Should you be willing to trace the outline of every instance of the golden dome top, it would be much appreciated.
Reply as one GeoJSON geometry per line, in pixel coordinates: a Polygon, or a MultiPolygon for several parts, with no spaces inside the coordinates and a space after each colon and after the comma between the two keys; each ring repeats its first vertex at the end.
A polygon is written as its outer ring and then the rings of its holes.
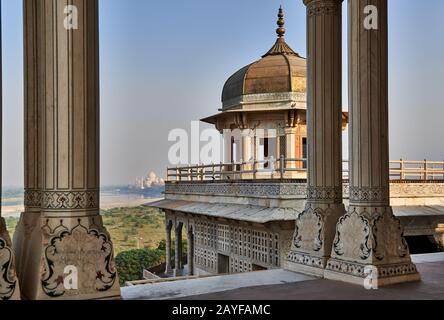
{"type": "Polygon", "coordinates": [[[297,54],[285,41],[284,36],[286,31],[284,27],[285,23],[283,10],[281,6],[278,15],[278,27],[276,31],[278,38],[272,48],[259,60],[239,70],[228,79],[224,86],[222,97],[222,103],[241,97],[245,95],[274,93],[295,92],[306,93],[306,60],[297,54]]]}

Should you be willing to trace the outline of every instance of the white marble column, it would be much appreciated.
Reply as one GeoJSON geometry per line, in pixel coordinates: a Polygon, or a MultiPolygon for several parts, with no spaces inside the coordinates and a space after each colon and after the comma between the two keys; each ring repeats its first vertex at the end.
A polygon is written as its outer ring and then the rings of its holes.
{"type": "MultiPolygon", "coordinates": [[[[0,208],[0,300],[16,300],[20,299],[20,293],[18,280],[16,275],[14,254],[11,248],[11,240],[8,232],[6,228],[5,220],[1,216],[1,205],[0,208]]],[[[2,40],[1,33],[2,35],[1,24],[1,2],[0,4],[0,199],[1,201],[2,179],[2,123],[3,119],[2,114],[2,40]]]]}
{"type": "MultiPolygon", "coordinates": [[[[251,160],[251,163],[245,164],[241,169],[244,171],[252,171],[254,166],[253,167],[254,153],[254,131],[250,129],[243,129],[242,132],[242,161],[245,162],[250,162],[251,160]]],[[[252,172],[247,174],[245,173],[241,175],[243,179],[251,179],[253,176],[252,172]]]]}
{"type": "Polygon", "coordinates": [[[22,289],[22,297],[30,300],[29,292],[35,292],[39,283],[34,280],[40,277],[40,267],[42,235],[41,224],[41,190],[42,186],[41,147],[41,125],[42,107],[45,89],[43,79],[44,65],[37,60],[42,57],[45,38],[42,20],[37,18],[43,8],[41,1],[29,0],[24,0],[24,68],[25,72],[24,83],[24,154],[25,158],[24,165],[24,185],[25,189],[24,200],[25,209],[20,218],[14,235],[13,246],[17,261],[17,272],[22,289]]]}
{"type": "MultiPolygon", "coordinates": [[[[285,127],[286,145],[286,158],[290,158],[292,159],[299,158],[297,152],[297,128],[295,127],[287,127],[286,129],[285,127]]],[[[294,169],[298,167],[298,163],[294,161],[288,161],[286,164],[286,168],[290,169],[294,169]]]]}
{"type": "Polygon", "coordinates": [[[308,183],[306,208],[297,218],[293,240],[287,263],[288,269],[322,276],[327,260],[330,256],[335,232],[336,223],[345,210],[342,200],[342,164],[341,160],[342,148],[341,136],[342,122],[342,88],[341,84],[342,78],[342,34],[342,0],[304,0],[307,7],[308,89],[307,96],[308,100],[307,113],[308,147],[308,183]]]}
{"type": "Polygon", "coordinates": [[[242,160],[246,162],[247,162],[253,159],[254,157],[253,151],[254,145],[253,146],[254,140],[254,135],[252,130],[246,129],[242,131],[242,160]]]}
{"type": "MultiPolygon", "coordinates": [[[[38,276],[27,280],[25,296],[30,299],[99,299],[120,297],[120,288],[114,258],[113,246],[109,235],[104,226],[99,213],[99,80],[98,0],[34,0],[32,8],[29,1],[26,8],[35,11],[36,25],[41,26],[36,30],[42,44],[37,43],[36,78],[39,83],[37,90],[40,103],[41,114],[37,129],[40,135],[41,151],[41,201],[40,206],[42,238],[40,244],[40,249],[32,253],[40,258],[34,260],[39,270],[38,276]],[[71,18],[64,12],[70,9],[73,14],[71,18]],[[66,285],[74,282],[79,285],[75,286],[66,285]]],[[[32,79],[27,79],[27,84],[31,83],[32,79]]]]}
{"type": "Polygon", "coordinates": [[[369,277],[369,272],[379,286],[395,283],[420,279],[416,268],[411,262],[408,247],[403,235],[403,231],[399,220],[394,217],[390,203],[389,189],[388,88],[388,29],[387,0],[353,0],[348,2],[349,10],[349,54],[350,130],[350,205],[347,213],[339,220],[331,258],[328,263],[325,276],[331,279],[338,279],[364,285],[364,279],[369,277]],[[372,21],[365,20],[370,14],[374,15],[372,21]]]}

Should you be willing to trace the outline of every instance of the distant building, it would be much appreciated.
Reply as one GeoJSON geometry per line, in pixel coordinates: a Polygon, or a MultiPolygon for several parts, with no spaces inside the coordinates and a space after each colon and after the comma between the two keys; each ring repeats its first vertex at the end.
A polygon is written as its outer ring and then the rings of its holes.
{"type": "MultiPolygon", "coordinates": [[[[293,179],[306,179],[307,140],[306,119],[306,59],[297,54],[284,40],[284,32],[278,28],[278,39],[271,49],[259,60],[239,70],[226,81],[222,95],[222,113],[201,120],[214,125],[222,132],[227,129],[239,129],[243,134],[236,136],[229,132],[224,133],[225,165],[217,167],[208,167],[205,174],[189,169],[180,172],[176,182],[166,184],[166,199],[153,205],[165,211],[167,226],[167,256],[171,248],[171,231],[174,230],[176,239],[181,239],[182,227],[186,226],[189,242],[188,273],[229,273],[246,272],[280,267],[286,258],[293,233],[295,216],[302,210],[303,200],[295,202],[291,195],[296,191],[304,195],[305,185],[295,186],[284,180],[269,182],[272,178],[293,179]],[[236,174],[222,173],[230,171],[240,172],[236,174]]],[[[347,126],[347,113],[343,113],[343,127],[347,126]]],[[[167,273],[172,272],[173,266],[167,264],[167,273]]],[[[183,266],[175,265],[177,275],[183,266]]]]}
{"type": "Polygon", "coordinates": [[[165,182],[163,178],[158,177],[154,171],[150,171],[145,177],[140,178],[136,178],[135,182],[133,186],[137,189],[144,189],[148,188],[164,186],[165,182]]]}
{"type": "MultiPolygon", "coordinates": [[[[318,196],[328,200],[337,194],[329,191],[311,194],[307,186],[307,160],[317,158],[307,152],[310,148],[307,144],[307,61],[293,51],[284,40],[283,15],[280,10],[279,17],[278,39],[272,48],[259,60],[241,69],[229,78],[225,84],[222,95],[222,113],[201,120],[216,126],[224,136],[224,163],[174,168],[168,169],[168,180],[165,187],[165,199],[151,205],[164,211],[166,222],[166,273],[171,275],[192,274],[225,274],[286,267],[290,263],[317,268],[324,261],[294,252],[293,247],[305,245],[317,249],[323,242],[317,235],[323,233],[322,222],[315,212],[310,219],[301,218],[308,197],[318,196]],[[188,247],[186,272],[182,263],[182,234],[184,227],[187,234],[188,247]],[[175,237],[175,266],[172,265],[172,231],[175,237]],[[308,225],[299,229],[294,228],[298,219],[308,225]]],[[[444,220],[439,205],[444,197],[444,184],[434,179],[443,179],[444,170],[433,167],[444,163],[424,163],[422,169],[413,169],[417,162],[401,161],[391,162],[390,176],[391,180],[390,195],[394,213],[399,217],[408,236],[423,235],[442,245],[444,241],[444,220]]],[[[337,192],[346,206],[350,202],[350,189],[347,164],[341,170],[343,175],[336,177],[342,187],[337,192]]],[[[342,116],[342,129],[347,128],[348,114],[339,110],[338,116],[342,116]]],[[[330,169],[318,164],[323,162],[319,161],[311,167],[318,166],[318,172],[330,169]]],[[[330,163],[340,164],[340,156],[330,163]]]]}

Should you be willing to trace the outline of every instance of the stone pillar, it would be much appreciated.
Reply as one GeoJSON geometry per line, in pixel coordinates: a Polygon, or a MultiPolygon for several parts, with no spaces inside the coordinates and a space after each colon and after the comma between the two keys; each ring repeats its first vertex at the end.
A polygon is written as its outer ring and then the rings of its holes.
{"type": "Polygon", "coordinates": [[[190,226],[187,231],[188,246],[187,247],[187,257],[188,273],[189,277],[194,275],[194,237],[193,228],[190,226]]]}
{"type": "MultiPolygon", "coordinates": [[[[1,204],[0,206],[0,300],[16,300],[20,299],[20,294],[18,280],[16,274],[15,261],[13,252],[11,248],[11,242],[9,234],[6,228],[5,220],[1,216],[1,204]]],[[[2,119],[3,121],[2,112],[2,59],[1,14],[1,2],[0,4],[0,199],[1,201],[2,171],[2,119]]]]}
{"type": "MultiPolygon", "coordinates": [[[[286,129],[285,127],[286,143],[286,158],[290,158],[292,159],[299,158],[297,152],[297,128],[295,127],[287,127],[286,129]]],[[[298,167],[298,163],[294,161],[287,161],[286,164],[286,168],[290,169],[294,169],[298,167]]]]}
{"type": "Polygon", "coordinates": [[[175,232],[175,263],[174,276],[177,277],[182,275],[182,232],[183,226],[180,222],[177,227],[176,225],[175,232]]]}
{"type": "Polygon", "coordinates": [[[341,86],[342,76],[341,68],[342,64],[341,48],[342,44],[342,16],[341,12],[342,0],[304,0],[307,7],[308,71],[308,102],[307,119],[308,141],[308,183],[306,208],[297,218],[292,246],[288,259],[288,269],[322,276],[328,259],[330,255],[334,237],[336,223],[345,210],[342,200],[342,137],[341,133],[342,123],[342,90],[341,86]]]}
{"type": "Polygon", "coordinates": [[[232,135],[229,134],[229,131],[227,131],[223,133],[224,149],[224,153],[223,160],[224,158],[224,163],[229,164],[233,163],[232,162],[232,135]]]}
{"type": "Polygon", "coordinates": [[[170,274],[172,273],[171,256],[171,237],[172,225],[171,221],[167,221],[166,228],[166,267],[165,274],[170,274]]]}
{"type": "Polygon", "coordinates": [[[37,50],[37,78],[40,84],[37,89],[42,100],[41,107],[41,119],[37,129],[41,135],[41,225],[42,239],[40,243],[41,249],[34,253],[40,256],[38,267],[40,271],[37,278],[31,279],[34,283],[27,283],[26,298],[43,300],[52,299],[95,299],[116,298],[120,296],[120,289],[114,259],[113,245],[100,217],[99,210],[99,79],[98,0],[34,0],[35,4],[31,10],[35,10],[36,24],[42,28],[37,29],[42,44],[37,50]],[[69,8],[72,13],[71,20],[65,12],[69,8]]]}
{"type": "Polygon", "coordinates": [[[242,160],[246,162],[251,160],[254,158],[253,149],[254,136],[252,130],[247,129],[242,131],[242,160]]]}
{"type": "Polygon", "coordinates": [[[25,72],[24,83],[24,172],[24,182],[25,190],[24,199],[25,211],[21,215],[14,236],[13,246],[17,261],[17,272],[21,286],[23,299],[29,299],[28,293],[35,292],[38,285],[36,280],[40,275],[40,267],[42,235],[41,228],[41,218],[40,214],[41,206],[42,171],[41,164],[41,128],[40,124],[42,111],[42,105],[45,91],[43,78],[44,66],[37,60],[42,58],[45,36],[44,38],[43,22],[37,18],[43,7],[41,1],[29,0],[24,0],[24,68],[25,72]]]}
{"type": "MultiPolygon", "coordinates": [[[[242,130],[242,161],[246,162],[253,161],[254,159],[254,131],[249,129],[246,129],[242,130]]],[[[251,163],[252,164],[247,164],[243,166],[242,170],[246,171],[250,171],[253,170],[253,164],[251,163]]],[[[251,173],[249,174],[244,174],[243,173],[242,178],[246,179],[247,178],[252,178],[253,175],[251,173]]]]}
{"type": "Polygon", "coordinates": [[[364,278],[378,279],[378,286],[420,279],[419,275],[411,261],[407,244],[403,236],[403,230],[399,221],[394,217],[390,204],[389,189],[388,90],[388,33],[387,0],[349,0],[349,51],[350,133],[350,205],[348,211],[338,222],[337,231],[331,256],[327,266],[326,277],[364,285],[364,278]],[[364,22],[368,15],[364,13],[367,6],[373,6],[371,10],[373,15],[377,14],[377,19],[373,19],[373,28],[364,22]]]}

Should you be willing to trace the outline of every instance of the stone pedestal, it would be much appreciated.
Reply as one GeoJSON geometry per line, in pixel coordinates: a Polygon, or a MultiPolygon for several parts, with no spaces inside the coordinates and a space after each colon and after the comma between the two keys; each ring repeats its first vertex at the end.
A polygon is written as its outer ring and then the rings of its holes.
{"type": "Polygon", "coordinates": [[[335,233],[335,226],[339,218],[345,211],[342,201],[342,139],[341,135],[342,125],[342,85],[341,58],[342,35],[342,17],[341,12],[342,0],[304,0],[307,7],[308,70],[308,102],[307,119],[308,141],[308,184],[306,209],[296,218],[296,226],[291,249],[285,267],[291,270],[322,276],[327,260],[330,256],[333,241],[335,233]]]}
{"type": "Polygon", "coordinates": [[[25,29],[28,56],[32,56],[35,64],[27,63],[27,70],[34,68],[32,73],[26,73],[27,92],[37,91],[37,95],[27,99],[27,112],[37,108],[37,115],[31,124],[27,123],[27,140],[34,139],[35,132],[39,133],[34,152],[26,153],[37,155],[41,168],[29,168],[31,159],[27,158],[25,175],[35,174],[38,188],[35,192],[40,204],[34,208],[28,205],[16,238],[27,238],[26,233],[32,229],[39,230],[33,237],[27,239],[28,245],[17,245],[17,251],[21,253],[21,266],[31,274],[21,271],[25,284],[24,296],[29,299],[45,300],[52,299],[107,299],[120,297],[120,288],[114,258],[113,246],[99,213],[99,63],[98,40],[98,1],[64,0],[25,0],[25,17],[28,23],[31,15],[35,20],[32,27],[25,29]],[[78,18],[77,24],[70,20],[65,11],[68,5],[73,5],[77,12],[72,18],[78,18]],[[30,87],[33,82],[38,84],[36,89],[30,87]],[[37,39],[33,47],[31,37],[37,39]]]}
{"type": "Polygon", "coordinates": [[[339,220],[332,252],[325,274],[327,279],[341,280],[363,285],[370,282],[374,285],[381,286],[402,282],[418,280],[419,276],[415,266],[411,261],[407,244],[403,236],[403,230],[399,221],[394,216],[390,206],[389,191],[388,91],[387,0],[349,0],[349,26],[350,115],[350,205],[347,213],[339,220]],[[377,8],[377,24],[370,28],[364,21],[364,8],[370,4],[377,8]]]}
{"type": "Polygon", "coordinates": [[[20,300],[20,292],[18,279],[16,275],[14,256],[13,252],[11,248],[11,241],[8,233],[6,227],[4,219],[0,217],[0,300],[20,300]]]}
{"type": "Polygon", "coordinates": [[[39,279],[41,271],[40,266],[42,244],[41,215],[39,211],[33,211],[30,209],[25,209],[25,213],[22,213],[14,234],[13,248],[17,262],[17,273],[21,287],[22,299],[32,299],[33,295],[32,292],[36,292],[39,282],[35,279],[39,279]]]}

